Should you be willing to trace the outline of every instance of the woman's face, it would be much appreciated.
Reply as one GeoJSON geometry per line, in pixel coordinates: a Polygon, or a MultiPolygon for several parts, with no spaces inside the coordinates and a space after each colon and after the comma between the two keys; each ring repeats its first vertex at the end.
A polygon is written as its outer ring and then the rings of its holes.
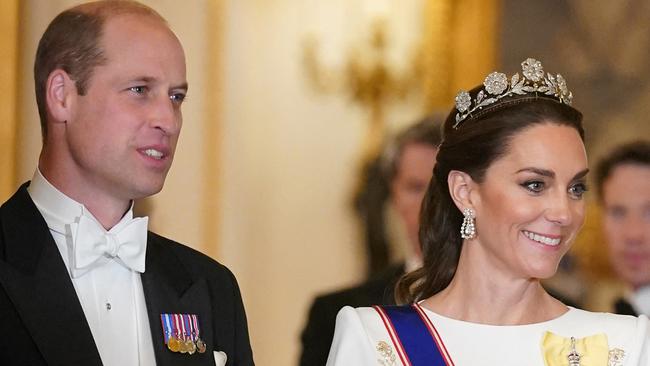
{"type": "Polygon", "coordinates": [[[484,181],[476,185],[471,195],[476,212],[477,239],[465,243],[466,246],[476,246],[490,271],[499,271],[518,278],[548,278],[556,272],[560,259],[567,251],[583,223],[585,204],[583,198],[587,168],[587,159],[583,143],[575,128],[549,123],[541,123],[525,129],[514,136],[505,155],[493,162],[487,170],[484,181]]]}

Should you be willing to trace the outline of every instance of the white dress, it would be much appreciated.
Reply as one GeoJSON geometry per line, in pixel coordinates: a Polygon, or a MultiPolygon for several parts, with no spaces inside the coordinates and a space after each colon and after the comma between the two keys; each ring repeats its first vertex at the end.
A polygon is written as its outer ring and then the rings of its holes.
{"type": "MultiPolygon", "coordinates": [[[[424,308],[419,307],[432,322],[455,365],[544,366],[545,362],[542,353],[542,338],[547,330],[566,338],[574,337],[577,339],[601,333],[606,334],[609,350],[623,357],[621,362],[610,361],[609,366],[650,365],[650,337],[648,318],[643,315],[636,317],[602,313],[589,312],[573,308],[561,316],[552,320],[533,324],[510,326],[498,326],[473,323],[447,318],[424,308]]],[[[341,309],[337,317],[335,334],[326,366],[363,366],[367,365],[392,366],[400,366],[404,365],[397,355],[397,350],[378,312],[371,307],[353,308],[348,306],[341,309]]]]}

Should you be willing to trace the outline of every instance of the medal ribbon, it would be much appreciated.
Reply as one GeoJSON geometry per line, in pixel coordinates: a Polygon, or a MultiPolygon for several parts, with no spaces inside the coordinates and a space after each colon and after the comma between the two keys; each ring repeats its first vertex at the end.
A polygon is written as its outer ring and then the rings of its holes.
{"type": "Polygon", "coordinates": [[[164,341],[165,344],[168,344],[169,338],[172,334],[173,332],[173,328],[171,324],[170,318],[170,314],[161,314],[161,321],[163,329],[163,333],[164,341]]]}
{"type": "Polygon", "coordinates": [[[406,366],[454,366],[453,362],[449,356],[436,329],[419,307],[415,304],[414,305],[394,306],[374,306],[374,308],[379,314],[383,321],[403,363],[406,366]]]}
{"type": "Polygon", "coordinates": [[[181,327],[179,317],[180,317],[179,314],[173,314],[174,320],[174,327],[175,325],[174,333],[176,336],[178,340],[181,340],[181,327]]]}
{"type": "Polygon", "coordinates": [[[189,329],[190,340],[193,342],[195,342],[195,330],[193,329],[193,325],[191,319],[191,315],[187,314],[184,314],[183,316],[185,321],[187,325],[186,328],[189,329]]]}
{"type": "Polygon", "coordinates": [[[198,341],[200,333],[198,325],[197,316],[198,315],[193,314],[191,315],[194,328],[196,334],[196,338],[198,341]]]}

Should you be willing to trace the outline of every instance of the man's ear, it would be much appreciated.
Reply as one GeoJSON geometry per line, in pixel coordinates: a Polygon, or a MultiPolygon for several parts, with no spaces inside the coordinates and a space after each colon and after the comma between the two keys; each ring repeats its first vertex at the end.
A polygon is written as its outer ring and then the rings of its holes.
{"type": "Polygon", "coordinates": [[[74,82],[70,77],[67,72],[61,69],[56,69],[50,73],[46,82],[45,94],[47,109],[52,118],[52,122],[57,123],[64,123],[70,119],[72,111],[70,110],[73,103],[73,99],[77,94],[76,86],[74,82]]]}
{"type": "Polygon", "coordinates": [[[461,212],[466,208],[475,208],[473,200],[474,196],[473,192],[476,188],[476,184],[473,180],[470,175],[462,171],[452,170],[448,176],[448,184],[450,195],[455,204],[461,212]]]}

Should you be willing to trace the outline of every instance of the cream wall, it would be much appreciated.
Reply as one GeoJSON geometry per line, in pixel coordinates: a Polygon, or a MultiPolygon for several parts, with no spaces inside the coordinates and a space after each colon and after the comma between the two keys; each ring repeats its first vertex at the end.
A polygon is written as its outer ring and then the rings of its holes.
{"type": "MultiPolygon", "coordinates": [[[[363,272],[364,259],[359,235],[349,203],[356,177],[367,115],[343,94],[323,95],[315,92],[305,77],[300,46],[308,34],[315,34],[322,42],[322,61],[332,69],[341,67],[348,51],[364,41],[372,15],[392,14],[393,20],[389,25],[394,46],[389,57],[395,68],[402,71],[408,62],[406,56],[417,38],[421,2],[367,1],[231,0],[227,1],[191,0],[180,6],[176,0],[144,0],[167,18],[184,45],[188,62],[189,97],[184,107],[184,124],[174,164],[163,191],[148,202],[152,229],[207,253],[229,267],[239,279],[248,315],[255,357],[258,365],[290,365],[296,362],[299,349],[299,334],[308,305],[315,294],[357,281],[363,272]]],[[[30,178],[35,168],[40,146],[40,133],[33,91],[31,68],[38,38],[53,16],[76,1],[52,0],[24,0],[21,19],[23,72],[19,83],[24,92],[18,105],[23,119],[19,132],[18,183],[30,178]]],[[[421,101],[415,96],[388,109],[391,130],[418,117],[421,101]]]]}
{"type": "MultiPolygon", "coordinates": [[[[220,258],[232,268],[238,276],[247,307],[255,356],[259,365],[292,365],[298,360],[299,336],[308,306],[316,293],[348,285],[361,278],[364,261],[359,235],[349,204],[368,116],[343,94],[325,95],[315,92],[306,78],[301,59],[301,45],[309,34],[314,34],[321,42],[321,60],[330,69],[341,68],[349,50],[365,41],[369,25],[369,13],[389,11],[401,22],[392,25],[395,48],[390,55],[397,68],[404,67],[419,22],[417,2],[385,2],[386,10],[373,8],[372,2],[336,0],[327,2],[290,0],[262,1],[227,1],[226,41],[224,51],[226,59],[224,92],[223,143],[220,155],[223,160],[221,215],[220,258]]],[[[395,125],[412,121],[419,112],[419,99],[414,98],[390,109],[388,119],[395,125]]]]}

